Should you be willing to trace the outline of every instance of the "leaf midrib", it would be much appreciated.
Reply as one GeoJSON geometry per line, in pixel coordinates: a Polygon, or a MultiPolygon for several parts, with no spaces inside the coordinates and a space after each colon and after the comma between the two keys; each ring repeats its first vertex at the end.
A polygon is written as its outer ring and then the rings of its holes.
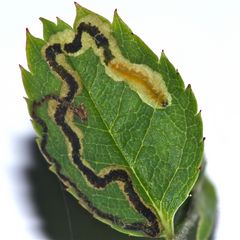
{"type": "Polygon", "coordinates": [[[142,188],[152,204],[152,205],[154,208],[156,214],[161,224],[162,224],[162,220],[160,216],[159,211],[150,194],[145,188],[143,184],[139,178],[135,171],[132,167],[127,160],[127,159],[122,151],[120,147],[115,140],[114,137],[111,132],[107,125],[107,124],[100,113],[100,112],[91,95],[89,90],[86,86],[82,80],[82,84],[86,91],[96,110],[99,115],[99,116],[107,130],[107,131],[110,135],[115,145],[119,151],[125,161],[129,167],[129,168],[132,172],[132,173],[138,181],[139,184],[142,188]]]}

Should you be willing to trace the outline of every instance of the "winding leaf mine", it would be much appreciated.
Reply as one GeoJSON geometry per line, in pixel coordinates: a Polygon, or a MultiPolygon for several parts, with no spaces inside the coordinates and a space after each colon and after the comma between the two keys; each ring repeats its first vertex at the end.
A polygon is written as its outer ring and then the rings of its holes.
{"type": "Polygon", "coordinates": [[[76,4],[77,14],[73,28],[58,18],[56,24],[42,18],[44,33],[44,40],[36,38],[27,31],[27,55],[29,72],[21,67],[23,81],[28,97],[28,104],[34,127],[39,135],[37,141],[42,153],[50,164],[50,168],[61,180],[72,195],[95,217],[122,232],[136,236],[146,236],[156,238],[163,236],[170,238],[174,237],[174,215],[188,197],[198,177],[200,167],[202,163],[203,145],[201,116],[197,112],[196,102],[190,86],[185,89],[181,78],[163,53],[160,59],[136,36],[130,30],[115,12],[114,19],[112,24],[102,17],[76,4]]]}

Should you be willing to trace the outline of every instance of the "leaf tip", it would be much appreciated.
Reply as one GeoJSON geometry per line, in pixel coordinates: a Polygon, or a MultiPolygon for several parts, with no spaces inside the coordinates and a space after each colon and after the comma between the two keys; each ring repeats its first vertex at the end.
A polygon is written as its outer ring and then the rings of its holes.
{"type": "Polygon", "coordinates": [[[27,26],[25,30],[26,32],[26,33],[27,38],[30,34],[31,35],[28,27],[27,26]]]}
{"type": "Polygon", "coordinates": [[[65,23],[67,25],[60,17],[56,16],[57,24],[58,25],[59,25],[63,23],[65,23]]]}
{"type": "Polygon", "coordinates": [[[19,67],[21,71],[23,70],[23,66],[20,64],[18,64],[19,67]]]}
{"type": "Polygon", "coordinates": [[[56,16],[56,21],[57,19],[56,25],[61,25],[59,24],[63,23],[63,21],[60,17],[56,16]]]}
{"type": "Polygon", "coordinates": [[[75,0],[74,3],[75,7],[81,7],[75,0]]]}
{"type": "Polygon", "coordinates": [[[76,29],[77,27],[77,25],[81,19],[87,16],[87,15],[94,14],[93,12],[83,7],[79,4],[76,2],[74,2],[76,10],[76,17],[74,21],[73,28],[76,29]]]}
{"type": "Polygon", "coordinates": [[[85,10],[90,11],[88,10],[75,1],[74,4],[76,8],[77,12],[80,11],[87,11],[85,10]]]}
{"type": "Polygon", "coordinates": [[[26,37],[27,39],[31,38],[35,38],[34,37],[31,33],[29,29],[30,28],[26,28],[26,37]]]}
{"type": "Polygon", "coordinates": [[[175,71],[177,75],[180,75],[179,70],[177,68],[175,71]]]}
{"type": "Polygon", "coordinates": [[[58,25],[62,23],[64,21],[62,20],[61,19],[61,18],[57,16],[56,15],[57,25],[58,25]]]}
{"type": "Polygon", "coordinates": [[[161,50],[160,59],[159,60],[162,58],[166,57],[165,52],[165,50],[163,49],[161,50]]]}
{"type": "Polygon", "coordinates": [[[201,108],[197,114],[200,118],[202,113],[202,112],[201,108]]]}
{"type": "Polygon", "coordinates": [[[39,19],[42,23],[44,28],[48,28],[50,24],[51,25],[55,25],[55,23],[54,23],[49,20],[42,17],[39,18],[39,19]]]}
{"type": "Polygon", "coordinates": [[[166,56],[164,48],[163,50],[162,48],[159,60],[159,64],[161,60],[162,62],[165,58],[166,60],[166,56]]]}
{"type": "Polygon", "coordinates": [[[186,90],[192,90],[191,84],[188,84],[186,90]]]}
{"type": "Polygon", "coordinates": [[[118,16],[118,12],[117,7],[114,11],[114,16],[118,16]]]}
{"type": "Polygon", "coordinates": [[[44,28],[45,27],[46,27],[50,24],[55,24],[53,23],[47,19],[42,17],[39,17],[39,19],[42,23],[44,28]]]}
{"type": "Polygon", "coordinates": [[[22,74],[23,79],[24,77],[24,76],[32,74],[24,68],[20,63],[19,66],[19,67],[22,74]]]}
{"type": "Polygon", "coordinates": [[[116,8],[114,11],[113,22],[116,22],[114,21],[119,22],[123,23],[123,21],[119,15],[118,13],[118,9],[116,8]]]}
{"type": "Polygon", "coordinates": [[[27,105],[29,102],[29,98],[25,97],[22,98],[26,101],[27,105]]]}
{"type": "Polygon", "coordinates": [[[50,171],[54,173],[56,173],[56,169],[55,165],[50,165],[49,168],[50,171]]]}

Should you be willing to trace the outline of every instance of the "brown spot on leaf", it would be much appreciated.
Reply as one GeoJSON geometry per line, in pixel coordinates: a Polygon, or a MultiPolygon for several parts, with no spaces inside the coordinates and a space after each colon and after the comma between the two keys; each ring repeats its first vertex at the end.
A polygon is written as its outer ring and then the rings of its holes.
{"type": "Polygon", "coordinates": [[[73,110],[74,112],[81,120],[82,121],[84,122],[87,121],[88,117],[87,112],[83,103],[81,103],[78,107],[74,107],[73,110]]]}

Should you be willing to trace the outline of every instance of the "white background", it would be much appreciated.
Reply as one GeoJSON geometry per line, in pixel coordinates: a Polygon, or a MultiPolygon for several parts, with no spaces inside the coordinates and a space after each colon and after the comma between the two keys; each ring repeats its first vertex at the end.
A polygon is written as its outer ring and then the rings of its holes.
{"type": "MultiPolygon", "coordinates": [[[[216,240],[239,239],[239,229],[240,199],[239,187],[240,179],[240,159],[239,155],[240,145],[240,116],[239,112],[240,78],[240,1],[236,0],[188,0],[148,0],[144,1],[134,0],[111,1],[107,0],[81,0],[80,4],[112,20],[113,10],[117,8],[119,14],[132,29],[134,33],[138,35],[159,55],[162,49],[181,74],[186,84],[190,83],[197,98],[199,107],[202,111],[204,125],[205,151],[208,161],[207,172],[217,188],[219,200],[218,208],[219,216],[216,240]]],[[[0,79],[1,83],[0,100],[1,107],[0,142],[1,155],[0,168],[0,187],[1,191],[0,204],[0,219],[1,239],[7,240],[22,239],[26,240],[39,239],[47,239],[38,231],[39,221],[34,216],[34,211],[27,197],[28,188],[20,173],[25,166],[31,164],[18,157],[26,151],[21,146],[21,140],[30,135],[34,135],[25,103],[23,97],[25,95],[18,66],[19,62],[27,68],[25,56],[25,28],[28,27],[35,36],[42,37],[42,27],[38,18],[43,17],[55,21],[55,15],[71,24],[76,16],[73,1],[61,0],[43,0],[39,1],[27,0],[13,0],[1,2],[0,27],[0,79]]]]}

